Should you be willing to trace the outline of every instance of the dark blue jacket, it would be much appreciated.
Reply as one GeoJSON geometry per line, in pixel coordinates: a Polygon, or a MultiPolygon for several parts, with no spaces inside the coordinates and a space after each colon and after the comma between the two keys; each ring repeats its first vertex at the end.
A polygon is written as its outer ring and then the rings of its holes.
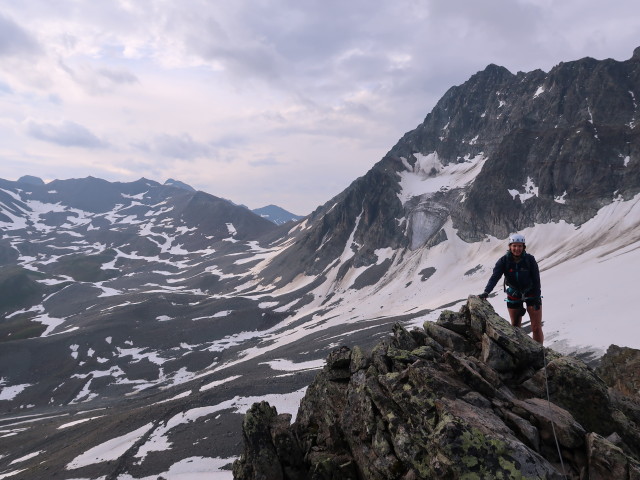
{"type": "Polygon", "coordinates": [[[539,268],[534,256],[524,252],[519,262],[516,262],[510,251],[496,262],[493,272],[484,290],[486,293],[490,293],[504,274],[506,285],[521,293],[526,294],[527,297],[537,297],[541,296],[541,289],[539,268]]]}

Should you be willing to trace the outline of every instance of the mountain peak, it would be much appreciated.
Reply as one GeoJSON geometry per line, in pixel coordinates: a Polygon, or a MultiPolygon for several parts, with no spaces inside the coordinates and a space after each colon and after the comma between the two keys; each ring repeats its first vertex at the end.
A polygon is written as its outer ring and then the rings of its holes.
{"type": "Polygon", "coordinates": [[[171,178],[170,178],[165,181],[164,185],[166,186],[170,186],[194,192],[197,190],[185,183],[178,180],[175,180],[171,178]]]}
{"type": "Polygon", "coordinates": [[[492,82],[501,83],[514,77],[514,74],[505,67],[494,64],[488,64],[484,70],[480,71],[471,77],[466,83],[473,83],[478,82],[482,79],[482,82],[492,82]]]}
{"type": "Polygon", "coordinates": [[[305,217],[296,215],[276,205],[271,204],[257,209],[253,209],[252,212],[275,223],[279,225],[291,221],[296,221],[305,217]]]}
{"type": "Polygon", "coordinates": [[[36,186],[41,186],[45,185],[45,183],[41,178],[34,176],[28,175],[24,175],[17,180],[18,183],[23,183],[36,186]]]}

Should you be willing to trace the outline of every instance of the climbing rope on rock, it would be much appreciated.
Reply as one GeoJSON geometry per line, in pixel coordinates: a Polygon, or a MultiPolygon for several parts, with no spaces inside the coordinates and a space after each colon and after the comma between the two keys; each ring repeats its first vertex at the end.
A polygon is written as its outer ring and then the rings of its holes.
{"type": "Polygon", "coordinates": [[[566,472],[557,436],[553,419],[553,412],[551,406],[547,373],[546,366],[547,365],[546,358],[545,349],[543,346],[542,350],[543,358],[543,366],[547,399],[550,416],[551,425],[554,438],[559,458],[562,468],[562,473],[565,479],[567,479],[566,472]]]}

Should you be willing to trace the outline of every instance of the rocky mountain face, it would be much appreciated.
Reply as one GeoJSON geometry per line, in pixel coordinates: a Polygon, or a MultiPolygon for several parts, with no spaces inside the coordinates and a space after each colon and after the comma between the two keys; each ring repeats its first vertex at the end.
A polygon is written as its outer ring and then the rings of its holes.
{"type": "Polygon", "coordinates": [[[287,254],[299,260],[304,272],[314,272],[326,266],[342,252],[345,241],[354,229],[354,265],[376,263],[375,249],[408,245],[413,249],[432,246],[447,238],[443,226],[450,217],[459,236],[467,241],[479,241],[490,235],[504,239],[509,233],[539,224],[562,220],[579,225],[594,216],[598,209],[618,198],[630,199],[640,191],[640,129],[638,103],[640,88],[640,51],[639,47],[628,61],[584,59],[559,64],[547,73],[540,71],[511,73],[503,67],[490,65],[463,84],[450,89],[416,129],[406,134],[371,171],[354,182],[345,192],[318,209],[309,217],[313,223],[287,254]],[[422,191],[413,191],[408,176],[414,176],[423,184],[422,191]],[[309,262],[316,250],[324,253],[319,261],[309,262]],[[453,183],[440,179],[458,173],[458,180],[453,183]]]}
{"type": "MultiPolygon", "coordinates": [[[[339,262],[337,266],[340,270],[337,277],[342,278],[349,269],[375,264],[378,258],[374,251],[382,246],[386,247],[399,248],[406,246],[408,241],[403,228],[399,228],[399,218],[403,217],[402,205],[398,202],[397,195],[399,187],[396,179],[389,176],[384,164],[377,164],[364,176],[353,182],[351,186],[331,201],[315,211],[307,218],[301,228],[293,230],[290,234],[295,240],[269,263],[260,273],[263,283],[284,286],[301,274],[312,276],[325,275],[343,254],[346,248],[349,253],[349,258],[339,262]]],[[[368,283],[375,283],[387,269],[391,262],[386,262],[368,283]]]]}
{"type": "Polygon", "coordinates": [[[454,222],[465,238],[473,239],[489,234],[501,237],[535,223],[546,223],[560,219],[579,224],[592,217],[598,209],[620,195],[627,199],[638,193],[639,162],[630,160],[638,157],[639,140],[637,91],[640,86],[640,47],[629,61],[584,59],[559,64],[547,73],[541,71],[513,74],[501,67],[491,65],[461,86],[450,89],[418,128],[406,135],[390,152],[391,158],[405,157],[411,161],[412,154],[435,152],[443,166],[481,155],[489,159],[469,189],[464,200],[455,207],[454,222]]]}
{"type": "MultiPolygon", "coordinates": [[[[460,312],[444,311],[437,322],[425,322],[424,328],[408,331],[396,323],[391,337],[382,340],[370,352],[357,346],[336,349],[328,357],[325,366],[306,392],[293,425],[289,414],[280,415],[266,402],[255,403],[243,419],[244,453],[234,466],[235,479],[379,479],[520,478],[631,479],[640,476],[640,395],[627,396],[608,387],[595,371],[575,358],[566,357],[544,348],[497,315],[489,304],[472,295],[460,312]]],[[[626,371],[638,373],[633,366],[626,371]]]]}

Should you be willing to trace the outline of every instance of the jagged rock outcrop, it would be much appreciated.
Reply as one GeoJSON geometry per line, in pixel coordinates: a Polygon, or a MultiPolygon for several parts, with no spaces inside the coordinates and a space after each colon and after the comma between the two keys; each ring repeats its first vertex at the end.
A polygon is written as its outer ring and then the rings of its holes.
{"type": "Polygon", "coordinates": [[[326,366],[307,390],[293,425],[289,414],[280,415],[266,402],[254,404],[245,417],[243,425],[244,455],[234,464],[234,478],[239,480],[260,479],[450,479],[464,478],[625,479],[640,478],[640,403],[609,388],[593,369],[577,359],[564,356],[544,348],[496,314],[491,305],[472,295],[459,313],[445,311],[436,323],[425,322],[424,329],[408,331],[396,323],[391,337],[382,340],[369,354],[358,347],[343,347],[329,354],[326,366]]]}
{"type": "Polygon", "coordinates": [[[611,386],[623,394],[640,399],[640,351],[630,348],[611,345],[603,357],[597,369],[597,373],[611,386]]]}

